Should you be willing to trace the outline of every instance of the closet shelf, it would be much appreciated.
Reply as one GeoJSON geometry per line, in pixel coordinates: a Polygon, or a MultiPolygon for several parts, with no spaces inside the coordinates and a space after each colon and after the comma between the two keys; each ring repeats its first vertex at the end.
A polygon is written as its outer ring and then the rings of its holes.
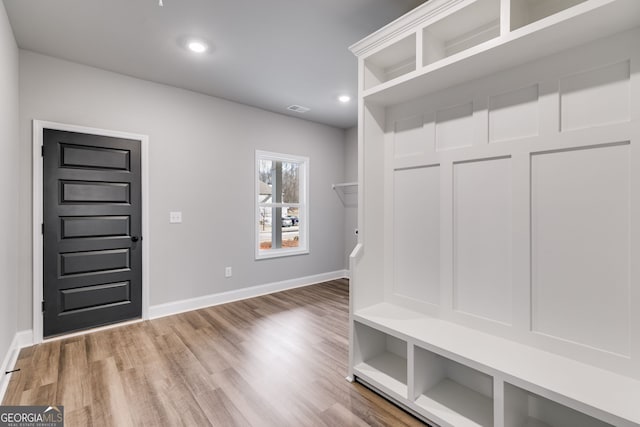
{"type": "Polygon", "coordinates": [[[346,206],[352,206],[357,205],[358,182],[349,182],[347,183],[342,183],[332,184],[332,188],[338,195],[342,202],[346,206]]]}
{"type": "Polygon", "coordinates": [[[332,189],[346,193],[351,192],[357,192],[358,184],[357,182],[351,182],[347,183],[342,183],[334,184],[332,185],[332,189]]]}

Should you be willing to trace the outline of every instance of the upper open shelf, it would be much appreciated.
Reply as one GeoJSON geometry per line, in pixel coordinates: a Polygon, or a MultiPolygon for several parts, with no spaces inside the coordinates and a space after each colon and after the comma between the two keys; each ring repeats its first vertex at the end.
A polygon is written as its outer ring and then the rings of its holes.
{"type": "MultiPolygon", "coordinates": [[[[386,78],[375,81],[370,79],[364,87],[363,98],[366,103],[388,106],[419,98],[439,90],[475,79],[636,27],[640,26],[640,0],[510,0],[510,25],[500,25],[499,2],[492,0],[477,0],[438,21],[423,25],[404,39],[366,57],[365,64],[366,73],[371,73],[370,64],[388,64],[377,59],[394,57],[394,49],[401,43],[403,53],[395,58],[409,58],[412,66],[404,68],[402,73],[385,73],[386,78]],[[416,60],[409,52],[418,34],[422,37],[419,55],[422,60],[415,69],[416,60]],[[499,28],[503,28],[503,34],[499,34],[499,28]]],[[[357,51],[357,44],[352,48],[357,51]]]]}
{"type": "Polygon", "coordinates": [[[365,88],[371,88],[416,70],[416,39],[414,34],[411,35],[372,55],[365,60],[366,68],[364,82],[365,88]]]}
{"type": "Polygon", "coordinates": [[[512,31],[535,22],[579,4],[588,0],[511,0],[510,5],[510,29],[512,31]]]}
{"type": "Polygon", "coordinates": [[[473,3],[446,17],[422,29],[423,50],[422,55],[422,66],[428,65],[466,50],[484,42],[500,36],[500,0],[478,0],[473,3]]]}

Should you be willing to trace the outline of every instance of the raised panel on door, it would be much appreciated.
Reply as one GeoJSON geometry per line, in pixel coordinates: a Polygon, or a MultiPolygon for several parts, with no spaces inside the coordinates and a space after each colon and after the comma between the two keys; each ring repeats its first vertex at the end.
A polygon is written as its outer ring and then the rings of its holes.
{"type": "Polygon", "coordinates": [[[102,237],[120,237],[130,235],[130,223],[129,216],[115,215],[113,216],[89,216],[67,217],[61,217],[61,239],[91,238],[102,237]]]}

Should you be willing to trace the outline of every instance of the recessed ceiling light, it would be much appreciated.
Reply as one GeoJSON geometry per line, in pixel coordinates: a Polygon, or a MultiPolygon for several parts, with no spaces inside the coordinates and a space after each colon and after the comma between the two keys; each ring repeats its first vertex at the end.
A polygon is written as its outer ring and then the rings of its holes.
{"type": "Polygon", "coordinates": [[[351,97],[347,95],[342,95],[338,97],[338,100],[342,103],[348,103],[351,99],[351,97]]]}
{"type": "Polygon", "coordinates": [[[189,40],[187,44],[188,49],[196,53],[201,53],[205,52],[208,48],[207,44],[201,41],[197,40],[189,40]]]}

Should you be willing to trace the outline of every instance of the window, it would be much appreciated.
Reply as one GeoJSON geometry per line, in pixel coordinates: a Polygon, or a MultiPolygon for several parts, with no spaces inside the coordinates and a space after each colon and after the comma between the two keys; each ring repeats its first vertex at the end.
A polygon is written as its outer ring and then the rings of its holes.
{"type": "Polygon", "coordinates": [[[256,151],[256,259],[268,258],[308,253],[308,180],[309,162],[308,158],[262,151],[256,151]]]}

